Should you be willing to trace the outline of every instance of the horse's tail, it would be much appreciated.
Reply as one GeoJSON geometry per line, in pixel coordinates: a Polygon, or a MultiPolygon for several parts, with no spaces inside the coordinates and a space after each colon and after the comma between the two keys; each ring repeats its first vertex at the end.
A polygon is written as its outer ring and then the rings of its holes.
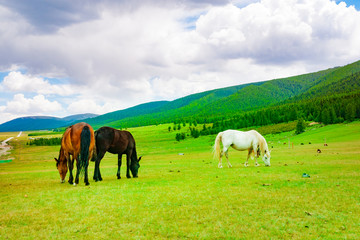
{"type": "MultiPolygon", "coordinates": [[[[97,148],[95,143],[94,145],[93,154],[91,160],[93,162],[95,162],[97,157],[97,148]]],[[[96,138],[98,134],[98,132],[96,131],[94,133],[94,137],[96,143],[96,138]]]]}
{"type": "Polygon", "coordinates": [[[88,165],[89,151],[90,144],[91,140],[91,134],[90,130],[88,126],[84,126],[81,133],[80,142],[80,168],[79,170],[81,174],[85,172],[86,166],[88,165]]]}
{"type": "Polygon", "coordinates": [[[214,158],[216,158],[220,157],[221,149],[220,143],[222,140],[222,138],[223,132],[222,132],[218,133],[218,134],[215,140],[215,142],[213,148],[213,150],[214,158]]]}

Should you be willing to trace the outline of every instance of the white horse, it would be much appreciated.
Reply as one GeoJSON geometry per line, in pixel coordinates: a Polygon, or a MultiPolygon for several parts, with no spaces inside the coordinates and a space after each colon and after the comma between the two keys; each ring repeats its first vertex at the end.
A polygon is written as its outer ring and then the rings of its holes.
{"type": "Polygon", "coordinates": [[[263,160],[266,166],[270,166],[270,152],[266,141],[263,136],[256,131],[252,130],[245,132],[234,130],[225,130],[227,131],[220,132],[215,139],[215,143],[213,147],[214,151],[214,157],[219,157],[219,162],[218,167],[222,169],[222,157],[225,152],[226,160],[227,158],[228,167],[232,167],[229,161],[228,156],[228,150],[230,146],[239,151],[248,150],[248,155],[245,163],[245,167],[249,166],[248,165],[248,159],[253,152],[255,156],[255,166],[259,166],[257,159],[261,152],[263,156],[263,160]],[[220,142],[222,142],[223,148],[221,151],[220,142]]]}

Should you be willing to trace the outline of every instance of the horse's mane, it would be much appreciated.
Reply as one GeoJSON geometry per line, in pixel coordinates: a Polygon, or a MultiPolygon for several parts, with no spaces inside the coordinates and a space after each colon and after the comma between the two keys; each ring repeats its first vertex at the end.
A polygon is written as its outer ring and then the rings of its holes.
{"type": "Polygon", "coordinates": [[[265,142],[263,137],[259,137],[258,140],[259,140],[259,144],[261,152],[262,152],[263,154],[266,149],[265,142]]]}
{"type": "Polygon", "coordinates": [[[261,134],[254,130],[254,131],[256,134],[258,139],[260,151],[263,153],[261,154],[265,154],[266,149],[268,152],[268,147],[265,139],[261,134]]]}

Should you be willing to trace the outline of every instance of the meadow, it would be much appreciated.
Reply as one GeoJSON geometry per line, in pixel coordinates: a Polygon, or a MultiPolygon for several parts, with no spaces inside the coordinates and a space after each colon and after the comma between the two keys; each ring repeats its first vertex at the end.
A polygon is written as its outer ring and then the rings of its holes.
{"type": "MultiPolygon", "coordinates": [[[[217,160],[212,157],[212,146],[216,135],[203,136],[195,139],[188,137],[183,141],[175,141],[175,131],[168,132],[168,124],[128,129],[136,138],[138,155],[143,157],[140,163],[139,178],[126,179],[126,167],[124,163],[121,172],[122,179],[116,179],[117,163],[117,156],[107,153],[100,164],[103,182],[93,182],[92,177],[95,163],[90,163],[89,171],[91,178],[89,186],[85,186],[82,178],[79,185],[73,186],[67,183],[61,184],[59,175],[55,166],[54,157],[58,157],[59,146],[29,146],[27,132],[18,138],[14,138],[10,143],[13,147],[10,155],[0,157],[3,159],[12,158],[12,162],[0,163],[0,239],[190,239],[357,239],[360,233],[360,121],[311,128],[298,136],[291,132],[266,135],[271,154],[271,167],[264,167],[263,161],[259,160],[261,167],[254,167],[254,161],[249,160],[250,166],[245,169],[244,164],[247,153],[230,150],[228,155],[234,168],[217,168],[217,160]],[[303,173],[307,173],[311,178],[302,178],[303,173]],[[324,146],[325,140],[328,146],[324,146]]],[[[0,142],[10,136],[16,137],[17,133],[0,133],[0,142]]]]}

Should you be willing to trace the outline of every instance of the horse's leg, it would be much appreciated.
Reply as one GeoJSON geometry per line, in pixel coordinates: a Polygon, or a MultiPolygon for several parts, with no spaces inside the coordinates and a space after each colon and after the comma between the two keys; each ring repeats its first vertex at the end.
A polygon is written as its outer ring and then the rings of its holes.
{"type": "Polygon", "coordinates": [[[101,153],[100,151],[96,158],[95,165],[94,174],[93,178],[96,182],[98,181],[102,181],[102,179],[99,166],[100,166],[100,163],[105,154],[105,151],[101,151],[101,153]]]}
{"type": "Polygon", "coordinates": [[[79,184],[79,180],[80,168],[80,162],[78,158],[80,156],[78,156],[74,157],[75,160],[73,161],[76,161],[76,167],[77,167],[75,180],[74,185],[79,184]]]}
{"type": "Polygon", "coordinates": [[[258,166],[260,166],[257,161],[258,157],[259,157],[258,152],[258,150],[259,146],[257,145],[253,145],[254,155],[255,160],[255,164],[256,168],[258,166]]]}
{"type": "Polygon", "coordinates": [[[98,169],[97,171],[98,165],[97,167],[98,163],[98,158],[96,158],[95,163],[94,170],[93,179],[96,183],[98,180],[98,169]]]}
{"type": "Polygon", "coordinates": [[[251,155],[251,154],[253,150],[250,148],[249,150],[248,148],[248,153],[246,161],[244,165],[246,168],[248,165],[248,160],[251,155]]]}
{"type": "Polygon", "coordinates": [[[98,156],[96,156],[94,168],[93,180],[96,181],[97,181],[97,168],[98,156]]]}
{"type": "Polygon", "coordinates": [[[127,178],[131,178],[130,172],[130,168],[131,160],[132,151],[130,151],[126,154],[127,162],[127,178]]]}
{"type": "Polygon", "coordinates": [[[120,172],[121,167],[122,163],[122,154],[118,154],[118,166],[117,175],[117,179],[121,179],[120,172]]]}
{"type": "Polygon", "coordinates": [[[228,155],[228,148],[230,148],[224,145],[223,148],[220,153],[219,160],[218,168],[222,168],[223,167],[222,164],[222,158],[224,154],[224,152],[227,159],[228,165],[230,168],[229,164],[228,155]]]}
{"type": "Polygon", "coordinates": [[[90,158],[89,160],[88,158],[86,165],[85,166],[85,170],[84,181],[85,185],[89,185],[88,176],[88,167],[90,158]]]}
{"type": "Polygon", "coordinates": [[[225,154],[227,161],[228,167],[231,168],[232,166],[230,162],[229,163],[228,154],[228,149],[225,153],[225,154]]]}
{"type": "Polygon", "coordinates": [[[257,160],[258,158],[256,156],[255,161],[255,165],[256,167],[261,165],[257,162],[257,160]]]}
{"type": "Polygon", "coordinates": [[[223,168],[222,163],[223,150],[222,152],[221,150],[219,157],[219,158],[218,168],[223,168]]]}
{"type": "Polygon", "coordinates": [[[99,159],[98,163],[97,164],[97,170],[98,176],[98,180],[101,181],[103,180],[101,174],[100,168],[100,164],[102,159],[99,159]]]}
{"type": "Polygon", "coordinates": [[[72,156],[72,160],[70,155],[69,154],[67,158],[68,160],[68,165],[70,174],[68,182],[70,183],[68,184],[73,184],[73,172],[72,174],[73,168],[73,162],[74,158],[72,156]]]}

